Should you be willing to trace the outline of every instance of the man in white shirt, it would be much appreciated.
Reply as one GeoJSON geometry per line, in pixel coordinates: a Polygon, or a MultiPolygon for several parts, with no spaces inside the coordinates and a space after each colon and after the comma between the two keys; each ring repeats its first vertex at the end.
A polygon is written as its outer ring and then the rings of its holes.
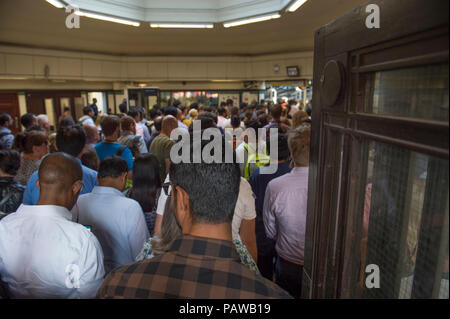
{"type": "Polygon", "coordinates": [[[95,126],[94,120],[93,119],[95,115],[94,114],[94,110],[90,107],[88,106],[83,109],[83,112],[84,116],[79,119],[79,124],[83,126],[86,125],[90,125],[95,126]]]}
{"type": "Polygon", "coordinates": [[[125,160],[118,156],[114,156],[102,160],[99,167],[98,180],[100,186],[96,186],[90,194],[83,195],[79,198],[76,206],[73,211],[74,219],[81,224],[91,226],[93,232],[97,237],[103,249],[104,255],[105,270],[108,273],[115,268],[125,264],[132,263],[143,247],[145,241],[149,238],[149,234],[144,215],[140,205],[137,201],[126,197],[122,192],[125,188],[128,169],[128,166],[125,160]]]}
{"type": "Polygon", "coordinates": [[[42,162],[39,169],[39,179],[37,183],[40,190],[39,200],[36,206],[21,205],[16,213],[11,214],[0,221],[0,275],[3,281],[7,286],[11,298],[94,298],[105,274],[101,247],[96,237],[83,226],[72,222],[70,211],[73,207],[83,186],[82,179],[82,168],[78,161],[69,155],[62,153],[55,153],[47,156],[42,162]]]}

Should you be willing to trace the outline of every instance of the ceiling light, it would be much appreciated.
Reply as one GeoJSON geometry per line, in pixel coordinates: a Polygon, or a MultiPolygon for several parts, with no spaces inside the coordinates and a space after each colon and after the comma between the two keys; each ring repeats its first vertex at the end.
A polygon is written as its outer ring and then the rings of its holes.
{"type": "Polygon", "coordinates": [[[95,19],[97,19],[112,22],[139,27],[140,23],[138,22],[114,17],[108,16],[92,13],[85,12],[77,10],[75,13],[77,15],[95,19]]]}
{"type": "Polygon", "coordinates": [[[288,9],[289,12],[294,12],[304,4],[307,0],[298,0],[294,2],[288,9]]]}
{"type": "Polygon", "coordinates": [[[275,14],[267,15],[263,16],[255,17],[247,19],[233,21],[231,22],[224,23],[224,27],[226,28],[238,26],[247,24],[259,22],[266,21],[279,18],[281,17],[281,15],[277,13],[275,14]]]}
{"type": "Polygon", "coordinates": [[[64,6],[60,1],[56,0],[47,0],[45,1],[51,4],[57,8],[63,8],[64,6]]]}
{"type": "Polygon", "coordinates": [[[153,23],[149,25],[153,28],[190,28],[207,29],[211,29],[215,26],[212,24],[173,24],[157,23],[153,23]]]}

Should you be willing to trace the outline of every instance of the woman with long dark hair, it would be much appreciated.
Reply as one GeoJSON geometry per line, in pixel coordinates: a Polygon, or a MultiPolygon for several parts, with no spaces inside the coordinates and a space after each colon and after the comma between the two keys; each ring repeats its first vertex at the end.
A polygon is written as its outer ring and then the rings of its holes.
{"type": "Polygon", "coordinates": [[[150,236],[153,236],[156,217],[156,213],[157,199],[159,196],[162,185],[159,172],[159,163],[157,159],[154,155],[146,153],[138,155],[135,159],[133,169],[133,180],[132,187],[129,191],[127,196],[132,199],[136,200],[140,204],[142,209],[144,212],[146,221],[150,236]]]}

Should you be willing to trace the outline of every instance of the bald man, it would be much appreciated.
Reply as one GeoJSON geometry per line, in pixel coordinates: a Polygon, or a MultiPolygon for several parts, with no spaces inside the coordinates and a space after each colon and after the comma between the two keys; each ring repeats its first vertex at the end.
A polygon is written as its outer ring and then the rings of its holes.
{"type": "Polygon", "coordinates": [[[8,287],[8,294],[13,298],[94,298],[104,276],[103,254],[99,243],[95,236],[85,227],[72,221],[72,216],[70,212],[76,202],[82,188],[82,167],[74,157],[64,153],[54,153],[47,156],[41,163],[38,174],[39,178],[37,184],[40,191],[39,199],[36,206],[21,205],[15,214],[11,214],[0,221],[0,275],[3,281],[8,287]]]}
{"type": "Polygon", "coordinates": [[[155,138],[152,142],[150,148],[150,153],[156,156],[159,162],[160,166],[160,175],[161,181],[164,181],[169,170],[170,166],[170,151],[172,147],[175,143],[170,138],[171,132],[178,127],[178,122],[176,118],[170,115],[164,117],[162,122],[162,126],[160,135],[155,138]]]}

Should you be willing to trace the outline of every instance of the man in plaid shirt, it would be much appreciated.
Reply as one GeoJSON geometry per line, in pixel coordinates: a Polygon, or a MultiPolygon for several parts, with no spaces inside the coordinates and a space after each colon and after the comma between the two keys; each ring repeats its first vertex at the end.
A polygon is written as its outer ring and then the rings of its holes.
{"type": "MultiPolygon", "coordinates": [[[[166,253],[153,258],[120,267],[112,271],[106,278],[97,295],[101,298],[190,298],[213,299],[289,298],[288,294],[272,282],[254,273],[241,263],[239,256],[232,243],[231,223],[239,191],[240,177],[238,164],[229,163],[219,163],[205,164],[202,158],[202,163],[190,163],[171,164],[170,169],[171,186],[173,190],[170,195],[174,204],[175,216],[182,229],[183,235],[174,241],[166,253]]],[[[229,147],[223,142],[222,147],[229,147]]],[[[192,159],[192,142],[190,158],[192,159]]]]}

